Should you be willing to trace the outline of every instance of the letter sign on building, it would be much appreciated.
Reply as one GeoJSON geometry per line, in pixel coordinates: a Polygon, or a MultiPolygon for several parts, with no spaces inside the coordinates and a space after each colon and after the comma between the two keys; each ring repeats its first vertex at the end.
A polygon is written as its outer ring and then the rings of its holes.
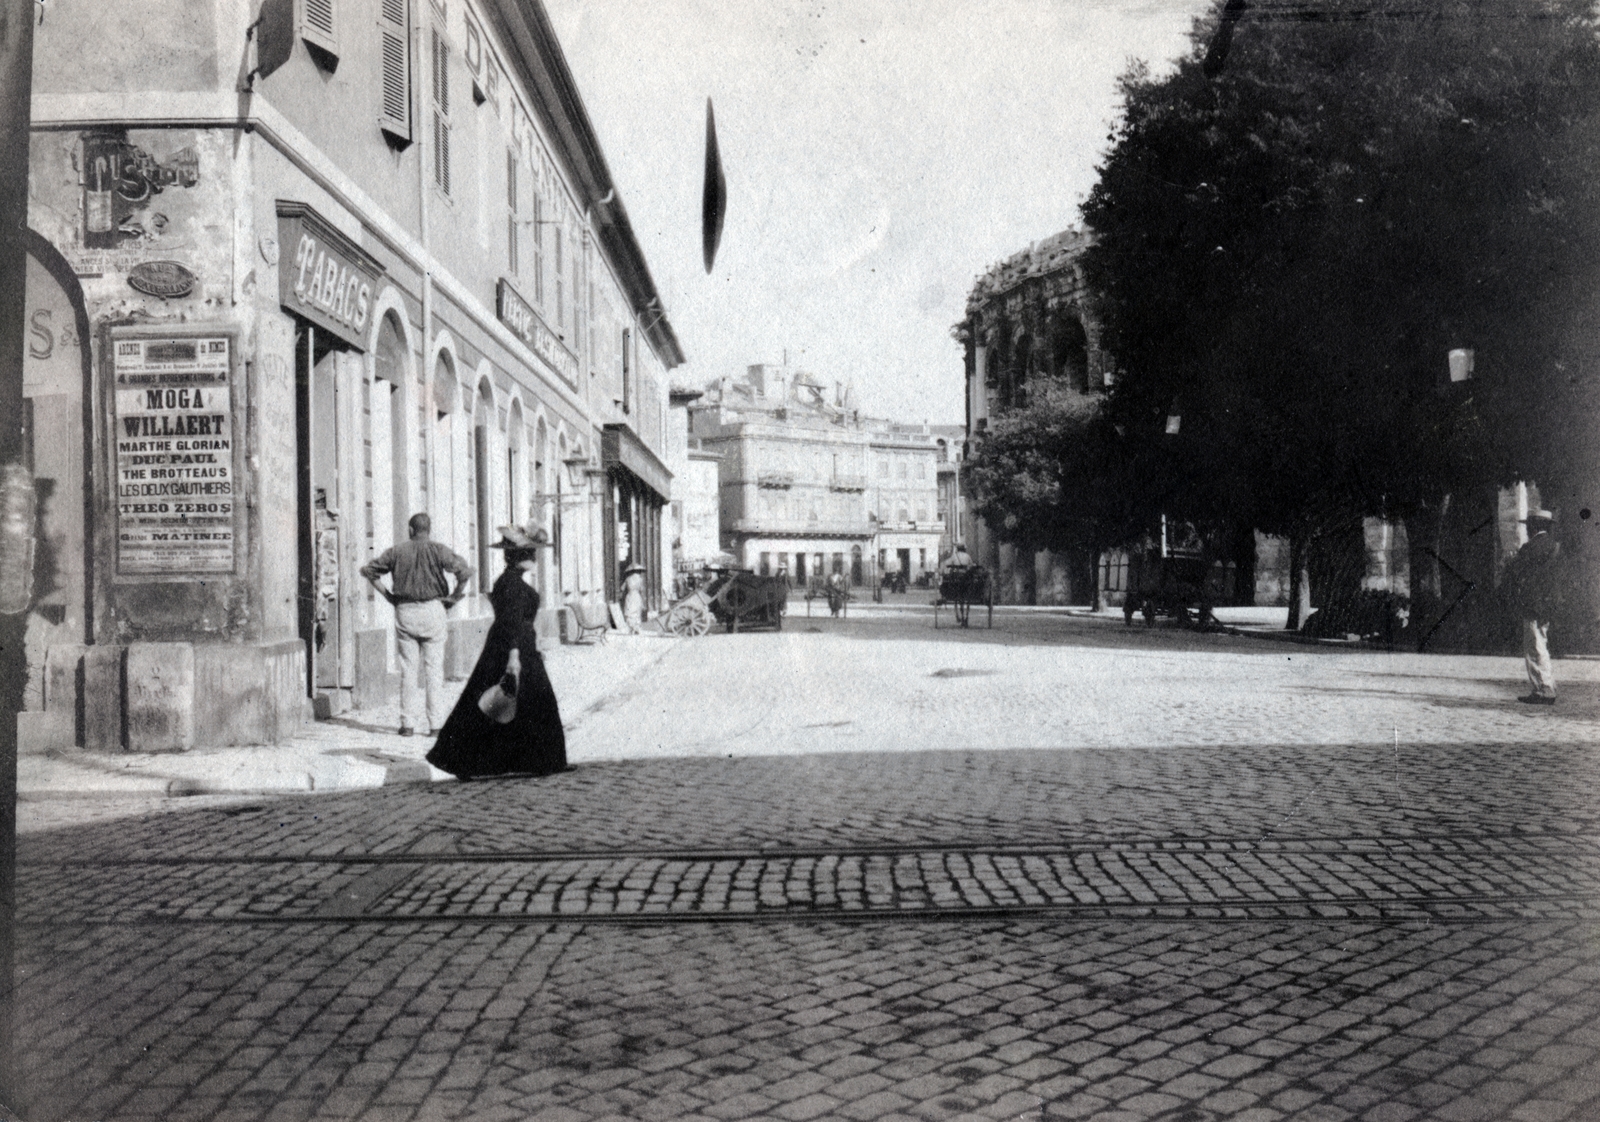
{"type": "Polygon", "coordinates": [[[235,568],[232,396],[232,338],[225,336],[130,337],[112,336],[116,574],[232,573],[235,568]]]}
{"type": "Polygon", "coordinates": [[[378,262],[304,203],[278,201],[280,261],[279,265],[280,301],[284,308],[337,336],[359,351],[365,351],[374,301],[384,272],[378,262]]]}
{"type": "Polygon", "coordinates": [[[497,314],[500,321],[553,370],[575,391],[578,387],[579,364],[575,355],[545,324],[540,316],[516,291],[505,278],[500,278],[497,290],[497,314]]]}

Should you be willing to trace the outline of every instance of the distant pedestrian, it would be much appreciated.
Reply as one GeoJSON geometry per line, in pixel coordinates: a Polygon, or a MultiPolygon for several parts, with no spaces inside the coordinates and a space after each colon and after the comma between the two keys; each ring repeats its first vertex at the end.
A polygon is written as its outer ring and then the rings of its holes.
{"type": "Polygon", "coordinates": [[[417,513],[409,519],[409,540],[386,550],[359,571],[395,609],[399,659],[402,681],[402,714],[399,735],[410,736],[418,729],[425,707],[430,731],[437,731],[444,723],[448,703],[444,693],[444,646],[448,631],[447,610],[462,599],[473,574],[472,566],[446,546],[431,540],[431,521],[427,513],[417,513]],[[391,574],[392,591],[379,584],[380,575],[391,574]],[[454,588],[446,579],[447,573],[454,577],[454,588]]]}
{"type": "Polygon", "coordinates": [[[1523,704],[1554,705],[1557,693],[1549,649],[1549,627],[1560,593],[1560,544],[1554,533],[1555,517],[1549,510],[1530,511],[1526,520],[1530,537],[1507,566],[1501,586],[1509,608],[1519,617],[1524,658],[1531,693],[1518,698],[1523,704]]]}
{"type": "Polygon", "coordinates": [[[624,570],[622,611],[629,633],[639,635],[643,622],[645,579],[646,568],[634,562],[624,570]]]}
{"type": "Polygon", "coordinates": [[[829,576],[826,587],[828,604],[832,616],[837,617],[844,607],[847,596],[847,587],[845,579],[842,573],[836,571],[829,576]]]}
{"type": "Polygon", "coordinates": [[[538,550],[551,545],[545,530],[501,526],[502,540],[491,547],[505,550],[506,566],[489,595],[495,616],[482,651],[460,697],[427,757],[429,763],[462,779],[499,775],[545,775],[567,769],[564,732],[557,702],[538,649],[535,621],[541,598],[529,582],[535,568],[538,550]]]}

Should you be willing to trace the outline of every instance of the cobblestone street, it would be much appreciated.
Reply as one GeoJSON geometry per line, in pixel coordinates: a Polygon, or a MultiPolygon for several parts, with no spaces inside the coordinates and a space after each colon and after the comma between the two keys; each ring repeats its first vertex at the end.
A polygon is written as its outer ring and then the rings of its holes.
{"type": "Polygon", "coordinates": [[[20,843],[20,1035],[29,1120],[106,1119],[830,1119],[1513,1120],[1600,1119],[1599,663],[1560,661],[1561,704],[1532,712],[1518,704],[1520,660],[1383,654],[1003,612],[994,631],[933,632],[925,614],[888,612],[836,621],[791,616],[786,631],[669,642],[595,701],[567,714],[574,770],[540,780],[402,783],[346,793],[260,798],[32,831],[20,843]]]}

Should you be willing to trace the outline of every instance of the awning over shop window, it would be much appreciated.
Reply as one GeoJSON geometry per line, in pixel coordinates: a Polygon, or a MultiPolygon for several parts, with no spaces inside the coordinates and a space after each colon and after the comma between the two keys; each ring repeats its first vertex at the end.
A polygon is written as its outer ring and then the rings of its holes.
{"type": "Polygon", "coordinates": [[[665,501],[670,492],[672,474],[660,460],[651,452],[628,426],[621,424],[606,424],[602,433],[602,460],[608,470],[614,465],[619,465],[629,471],[665,501]]]}

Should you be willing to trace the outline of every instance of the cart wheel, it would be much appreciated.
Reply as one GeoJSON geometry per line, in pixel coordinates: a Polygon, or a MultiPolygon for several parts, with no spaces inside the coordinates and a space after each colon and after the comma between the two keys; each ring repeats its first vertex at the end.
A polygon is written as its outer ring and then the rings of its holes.
{"type": "Polygon", "coordinates": [[[705,635],[709,630],[711,623],[710,614],[702,610],[695,612],[689,620],[687,633],[695,638],[705,635]]]}
{"type": "Polygon", "coordinates": [[[670,634],[680,637],[686,634],[687,626],[686,613],[680,608],[673,608],[668,614],[663,624],[665,630],[670,634]]]}

